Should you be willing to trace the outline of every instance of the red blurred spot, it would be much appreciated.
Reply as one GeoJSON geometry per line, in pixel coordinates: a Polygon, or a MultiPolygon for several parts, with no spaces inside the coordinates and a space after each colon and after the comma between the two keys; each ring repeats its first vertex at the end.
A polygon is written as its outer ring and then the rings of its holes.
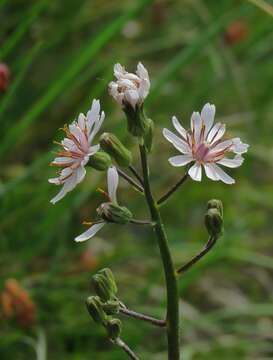
{"type": "Polygon", "coordinates": [[[241,41],[246,37],[248,30],[247,24],[243,21],[238,21],[235,21],[230,24],[229,25],[224,35],[224,39],[226,44],[231,46],[241,41]]]}
{"type": "Polygon", "coordinates": [[[5,92],[7,90],[9,83],[10,73],[9,69],[7,65],[3,63],[0,63],[0,92],[5,92]]]}

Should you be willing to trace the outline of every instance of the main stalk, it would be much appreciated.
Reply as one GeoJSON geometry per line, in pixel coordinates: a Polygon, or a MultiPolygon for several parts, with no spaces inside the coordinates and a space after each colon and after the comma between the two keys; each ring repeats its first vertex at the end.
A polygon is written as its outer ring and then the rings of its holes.
{"type": "Polygon", "coordinates": [[[179,312],[177,280],[176,278],[175,271],[169,247],[167,238],[161,218],[160,212],[152,194],[149,179],[149,171],[147,159],[147,152],[144,145],[140,145],[140,151],[143,174],[144,186],[144,190],[146,199],[154,226],[155,235],[156,234],[161,256],[164,269],[167,292],[167,327],[168,349],[168,360],[180,360],[179,339],[179,312]]]}

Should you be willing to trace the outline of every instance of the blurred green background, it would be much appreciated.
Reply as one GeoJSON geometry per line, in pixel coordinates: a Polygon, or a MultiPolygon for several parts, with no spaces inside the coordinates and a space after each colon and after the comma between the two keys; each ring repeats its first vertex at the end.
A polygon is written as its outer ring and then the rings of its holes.
{"type": "MultiPolygon", "coordinates": [[[[9,66],[11,74],[9,87],[0,97],[1,140],[0,145],[1,170],[0,185],[0,285],[3,292],[7,279],[14,278],[28,292],[36,306],[37,322],[25,330],[15,319],[7,319],[2,310],[0,322],[0,359],[70,359],[121,360],[127,357],[107,341],[104,330],[93,323],[87,313],[84,302],[89,293],[90,274],[107,265],[111,267],[117,278],[121,298],[130,308],[159,317],[164,317],[165,302],[164,279],[156,242],[151,231],[142,227],[107,226],[95,239],[77,245],[72,239],[85,230],[82,221],[94,217],[96,207],[103,200],[96,187],[106,187],[104,174],[90,169],[84,182],[53,207],[49,202],[59,189],[46,181],[55,171],[47,165],[54,157],[52,141],[62,137],[59,128],[73,120],[78,113],[87,111],[93,98],[100,98],[106,117],[103,131],[113,131],[135,151],[137,145],[127,136],[124,115],[107,93],[107,84],[113,77],[113,63],[120,62],[133,72],[139,60],[148,68],[152,82],[152,90],[146,105],[147,112],[156,124],[155,145],[151,159],[153,190],[159,196],[181,177],[181,168],[172,168],[166,160],[176,152],[162,137],[161,129],[170,125],[171,116],[176,114],[187,128],[192,111],[199,111],[206,102],[217,104],[217,119],[226,123],[229,135],[238,136],[251,145],[243,167],[229,172],[236,178],[236,185],[230,186],[205,179],[200,184],[189,180],[162,209],[162,213],[177,267],[199,251],[207,238],[203,220],[207,199],[221,198],[225,208],[225,235],[210,254],[180,279],[180,288],[183,360],[208,359],[273,359],[272,255],[273,155],[272,140],[273,84],[273,3],[264,1],[198,0],[117,1],[103,0],[54,1],[1,0],[0,5],[0,60],[9,66]]],[[[123,338],[142,359],[158,360],[166,359],[166,344],[162,331],[136,321],[123,318],[123,338]]],[[[121,180],[119,201],[130,208],[138,218],[147,218],[147,210],[142,198],[121,180]]],[[[136,150],[135,165],[139,166],[136,150]]]]}

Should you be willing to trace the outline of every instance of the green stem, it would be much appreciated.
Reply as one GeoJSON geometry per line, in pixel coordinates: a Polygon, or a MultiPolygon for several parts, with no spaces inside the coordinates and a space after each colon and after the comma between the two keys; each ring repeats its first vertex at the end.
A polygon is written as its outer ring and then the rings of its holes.
{"type": "Polygon", "coordinates": [[[185,174],[171,189],[164,195],[158,200],[157,204],[160,205],[166,201],[182,184],[186,181],[189,176],[188,173],[185,173],[185,174]]]}
{"type": "Polygon", "coordinates": [[[144,192],[151,216],[153,222],[155,223],[153,227],[156,234],[164,269],[167,292],[167,327],[168,349],[168,360],[180,360],[179,339],[179,308],[178,303],[179,299],[178,294],[177,280],[166,234],[164,228],[159,210],[151,191],[149,179],[149,172],[145,145],[140,145],[140,152],[144,184],[144,192]]]}

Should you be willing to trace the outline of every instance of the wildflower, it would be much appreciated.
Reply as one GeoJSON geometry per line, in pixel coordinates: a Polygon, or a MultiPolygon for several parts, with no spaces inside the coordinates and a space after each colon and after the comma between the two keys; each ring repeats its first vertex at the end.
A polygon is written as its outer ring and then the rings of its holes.
{"type": "Polygon", "coordinates": [[[135,74],[127,72],[124,67],[119,64],[115,64],[114,69],[114,74],[117,79],[116,81],[112,81],[109,85],[109,93],[119,104],[123,106],[130,105],[134,110],[138,106],[140,107],[143,103],[149,92],[150,86],[150,82],[148,72],[144,66],[139,62],[137,66],[137,70],[135,74]]]}
{"type": "Polygon", "coordinates": [[[3,63],[0,63],[0,92],[5,92],[7,90],[9,83],[10,73],[9,69],[7,65],[3,63]]]}
{"type": "Polygon", "coordinates": [[[119,180],[118,175],[117,169],[113,166],[108,169],[107,175],[108,191],[107,195],[109,202],[104,203],[96,210],[99,216],[99,220],[95,222],[91,223],[91,227],[86,231],[82,234],[76,237],[74,241],[81,242],[87,240],[91,238],[107,223],[112,222],[117,223],[124,224],[128,222],[132,216],[129,210],[124,207],[119,206],[117,202],[117,198],[116,194],[119,180]]]}
{"type": "Polygon", "coordinates": [[[80,183],[84,178],[86,174],[85,166],[88,162],[91,156],[97,153],[101,145],[91,145],[92,141],[99,130],[105,117],[103,110],[100,114],[100,104],[99,100],[93,100],[91,109],[87,112],[87,116],[81,113],[78,117],[78,119],[68,126],[63,127],[66,136],[60,145],[64,148],[58,153],[58,157],[51,164],[62,168],[58,177],[56,178],[49,179],[49,182],[58,185],[64,185],[61,190],[50,202],[54,204],[63,198],[66,194],[74,189],[76,185],[80,183]]]}
{"type": "Polygon", "coordinates": [[[223,141],[221,140],[225,132],[225,125],[218,122],[214,126],[215,106],[206,103],[201,112],[193,112],[191,119],[191,131],[186,131],[180,124],[176,117],[172,118],[173,125],[178,133],[179,137],[167,129],[163,129],[163,134],[166,139],[173,144],[175,148],[183,154],[169,158],[170,164],[177,167],[186,165],[192,162],[195,162],[190,168],[188,173],[193,180],[197,181],[201,181],[202,175],[202,166],[204,167],[207,177],[215,181],[220,180],[227,184],[233,184],[235,181],[218,166],[218,164],[231,168],[239,167],[243,162],[244,158],[240,155],[247,152],[249,145],[242,143],[239,137],[223,141]],[[232,158],[225,156],[229,153],[234,153],[236,157],[232,158]]]}

